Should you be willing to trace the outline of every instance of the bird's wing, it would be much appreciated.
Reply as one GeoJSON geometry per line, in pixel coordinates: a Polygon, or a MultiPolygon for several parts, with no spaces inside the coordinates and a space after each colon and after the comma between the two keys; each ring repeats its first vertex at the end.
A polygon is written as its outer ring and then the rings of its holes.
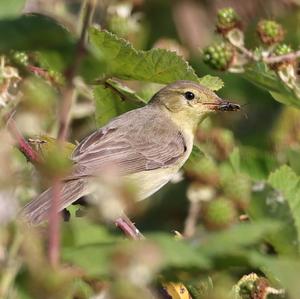
{"type": "Polygon", "coordinates": [[[180,159],[186,150],[185,142],[182,134],[169,119],[160,112],[149,109],[145,107],[127,113],[110,122],[107,126],[91,134],[78,145],[73,154],[72,158],[75,163],[74,171],[71,178],[76,178],[94,175],[100,172],[107,167],[116,166],[121,174],[123,175],[165,167],[175,164],[178,159],[180,159]]]}

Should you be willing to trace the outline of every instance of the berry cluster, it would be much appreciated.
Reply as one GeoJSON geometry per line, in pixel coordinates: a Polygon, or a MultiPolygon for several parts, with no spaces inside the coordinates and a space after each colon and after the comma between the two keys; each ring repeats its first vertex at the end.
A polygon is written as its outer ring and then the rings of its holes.
{"type": "Polygon", "coordinates": [[[11,56],[12,60],[16,63],[20,65],[24,66],[28,65],[28,56],[25,52],[17,51],[12,51],[11,56]]]}
{"type": "Polygon", "coordinates": [[[203,50],[203,58],[204,62],[211,66],[213,68],[217,70],[225,70],[229,68],[234,59],[235,50],[234,49],[230,44],[223,42],[221,42],[221,43],[210,46],[203,50]]]}
{"type": "Polygon", "coordinates": [[[271,45],[277,43],[282,42],[284,38],[284,31],[282,26],[278,23],[272,20],[262,20],[258,23],[257,28],[257,33],[262,43],[266,44],[267,45],[271,45]]]}
{"type": "Polygon", "coordinates": [[[202,217],[203,221],[205,225],[208,229],[223,229],[228,227],[237,220],[237,215],[235,207],[232,201],[222,197],[208,202],[203,206],[202,217]]]}
{"type": "Polygon", "coordinates": [[[237,14],[233,8],[229,7],[230,8],[224,8],[218,11],[217,18],[217,22],[216,26],[217,32],[218,32],[224,35],[229,31],[235,28],[239,28],[241,27],[241,23],[239,18],[237,14]]]}

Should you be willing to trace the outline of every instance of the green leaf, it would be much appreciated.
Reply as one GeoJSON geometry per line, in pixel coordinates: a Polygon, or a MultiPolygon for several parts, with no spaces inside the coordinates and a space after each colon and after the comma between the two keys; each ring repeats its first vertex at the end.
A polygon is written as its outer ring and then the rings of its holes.
{"type": "Polygon", "coordinates": [[[116,245],[115,242],[104,242],[95,244],[76,247],[66,247],[62,249],[62,256],[64,261],[71,263],[84,269],[86,273],[92,276],[96,277],[103,276],[107,276],[109,272],[109,268],[110,262],[109,258],[112,252],[116,245]]]}
{"type": "Polygon", "coordinates": [[[202,269],[206,269],[209,267],[210,263],[208,259],[198,251],[196,247],[190,244],[184,240],[177,240],[172,236],[168,234],[164,234],[153,234],[146,237],[155,243],[159,247],[163,254],[163,259],[164,267],[181,268],[187,268],[194,267],[202,269]]]}
{"type": "Polygon", "coordinates": [[[143,98],[136,94],[137,93],[129,88],[130,87],[125,86],[118,82],[110,79],[109,78],[106,82],[106,83],[111,85],[125,100],[133,101],[134,102],[138,105],[142,106],[147,103],[147,101],[143,99],[143,98]]]}
{"type": "Polygon", "coordinates": [[[262,63],[257,63],[246,69],[246,72],[242,75],[248,80],[259,87],[264,89],[268,91],[276,101],[286,105],[290,105],[295,107],[300,108],[300,101],[293,91],[286,86],[274,72],[270,70],[266,64],[262,63]]]}
{"type": "Polygon", "coordinates": [[[93,47],[98,51],[99,57],[104,57],[108,65],[107,75],[115,76],[124,79],[138,80],[166,84],[178,80],[187,80],[198,81],[198,78],[191,66],[189,66],[187,62],[173,52],[162,49],[154,49],[147,51],[136,50],[129,42],[107,31],[101,31],[95,28],[91,28],[89,32],[90,41],[93,47]]]}
{"type": "Polygon", "coordinates": [[[0,18],[4,18],[13,17],[18,15],[21,14],[23,8],[25,4],[25,0],[1,0],[0,3],[0,18]]]}
{"type": "Polygon", "coordinates": [[[230,254],[234,251],[256,243],[261,240],[269,233],[279,229],[278,223],[273,221],[263,221],[255,223],[248,223],[240,224],[228,230],[209,234],[207,238],[199,245],[199,249],[201,253],[205,253],[209,256],[214,256],[230,254]]]}
{"type": "MultiPolygon", "coordinates": [[[[63,227],[62,246],[62,256],[64,261],[69,262],[84,269],[90,276],[104,276],[108,275],[109,269],[109,256],[114,249],[117,243],[121,241],[121,239],[109,233],[105,227],[91,222],[86,218],[82,217],[78,218],[76,217],[72,217],[68,223],[64,223],[63,227]]],[[[71,208],[75,211],[75,206],[71,208]]]]}
{"type": "Polygon", "coordinates": [[[270,174],[268,181],[272,187],[281,192],[284,197],[287,201],[296,226],[298,237],[298,243],[300,239],[300,179],[292,169],[285,165],[270,174]]]}
{"type": "Polygon", "coordinates": [[[253,222],[260,221],[268,220],[273,221],[279,221],[281,224],[280,229],[277,231],[271,232],[266,235],[266,240],[273,246],[275,250],[278,254],[291,255],[297,255],[298,251],[297,237],[297,233],[291,213],[288,205],[286,201],[280,200],[280,195],[276,194],[268,185],[262,183],[258,183],[256,187],[257,190],[252,193],[252,199],[249,208],[247,209],[247,213],[253,222]]]}
{"type": "MultiPolygon", "coordinates": [[[[94,223],[83,217],[71,217],[70,221],[64,223],[63,228],[63,247],[77,247],[96,244],[103,243],[107,242],[108,243],[118,240],[116,236],[111,235],[105,227],[101,225],[94,223]],[[72,236],[70,239],[70,235],[72,236]]],[[[75,210],[75,206],[73,206],[68,208],[75,210]]]]}
{"type": "Polygon", "coordinates": [[[270,171],[274,170],[277,166],[277,162],[274,157],[267,152],[258,149],[254,147],[246,146],[240,146],[240,170],[245,173],[249,175],[252,179],[257,180],[264,180],[268,178],[270,171]]]}
{"type": "Polygon", "coordinates": [[[15,19],[6,19],[0,20],[0,52],[6,52],[11,50],[11,49],[23,51],[32,50],[48,49],[57,50],[64,52],[70,51],[75,43],[74,39],[70,33],[54,20],[46,16],[35,14],[25,15],[15,19]]]}
{"type": "Polygon", "coordinates": [[[261,254],[253,253],[249,257],[251,260],[254,267],[259,267],[267,275],[269,279],[273,280],[273,283],[277,283],[280,282],[281,287],[283,287],[288,294],[288,298],[295,299],[299,299],[300,289],[299,279],[300,267],[300,261],[298,260],[286,258],[270,257],[259,255],[261,254]]]}
{"type": "Polygon", "coordinates": [[[221,78],[220,78],[216,76],[215,76],[208,75],[204,76],[198,80],[201,84],[214,91],[216,91],[220,89],[224,86],[224,83],[221,78]]]}
{"type": "Polygon", "coordinates": [[[140,104],[132,101],[122,100],[118,93],[114,92],[111,88],[106,87],[102,86],[97,86],[94,90],[94,96],[96,104],[96,122],[98,126],[102,126],[106,124],[109,120],[127,111],[140,107],[140,104]]]}

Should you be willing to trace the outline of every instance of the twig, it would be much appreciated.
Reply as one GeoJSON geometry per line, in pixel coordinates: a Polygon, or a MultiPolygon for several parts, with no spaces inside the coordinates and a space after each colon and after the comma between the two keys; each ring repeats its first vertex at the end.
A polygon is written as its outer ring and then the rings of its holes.
{"type": "Polygon", "coordinates": [[[234,44],[230,42],[230,39],[229,41],[233,47],[234,46],[237,49],[249,59],[253,61],[257,61],[256,62],[260,60],[260,58],[253,53],[253,52],[242,46],[239,46],[234,44]]]}
{"type": "Polygon", "coordinates": [[[278,63],[283,61],[294,60],[300,57],[300,50],[286,54],[283,55],[273,56],[260,57],[256,55],[250,50],[249,50],[243,46],[240,46],[233,43],[232,43],[229,38],[228,40],[233,47],[234,47],[247,57],[248,59],[256,62],[261,61],[267,64],[271,64],[278,63]]]}
{"type": "Polygon", "coordinates": [[[46,80],[52,82],[54,82],[53,78],[50,76],[49,72],[40,67],[39,67],[32,65],[30,65],[30,64],[26,66],[26,69],[30,72],[45,79],[46,80]]]}
{"type": "Polygon", "coordinates": [[[92,18],[96,2],[96,0],[87,0],[84,4],[84,9],[83,11],[84,15],[82,28],[80,36],[76,48],[74,60],[71,66],[66,70],[65,75],[67,81],[67,85],[65,90],[62,96],[63,100],[61,106],[59,110],[59,125],[58,140],[65,140],[68,134],[68,131],[70,119],[70,110],[72,105],[74,92],[73,89],[73,80],[74,78],[81,59],[85,51],[85,44],[87,33],[88,27],[92,18]]]}
{"type": "Polygon", "coordinates": [[[10,133],[16,141],[19,149],[24,155],[27,159],[29,161],[33,163],[33,164],[38,163],[40,162],[40,158],[38,154],[30,145],[25,139],[20,132],[17,127],[15,122],[12,117],[12,116],[7,117],[7,121],[6,125],[10,133]]]}
{"type": "MultiPolygon", "coordinates": [[[[67,137],[69,129],[70,119],[70,112],[75,92],[73,85],[73,80],[75,76],[81,59],[85,49],[85,43],[88,26],[92,18],[92,16],[96,2],[96,0],[88,0],[84,3],[83,12],[84,15],[83,19],[83,23],[80,36],[76,48],[74,60],[71,66],[65,71],[66,82],[66,86],[62,94],[62,102],[59,111],[59,122],[58,143],[62,146],[63,142],[67,137]]],[[[56,178],[53,183],[53,191],[49,217],[49,247],[48,252],[49,260],[52,266],[58,265],[59,261],[60,235],[60,216],[58,212],[58,205],[60,200],[61,184],[60,179],[56,178]]]]}
{"type": "Polygon", "coordinates": [[[283,55],[275,56],[271,56],[263,58],[263,61],[268,64],[272,64],[277,63],[282,61],[293,60],[294,60],[300,57],[300,50],[293,52],[283,55]]]}
{"type": "Polygon", "coordinates": [[[190,201],[189,209],[187,219],[186,217],[184,228],[184,232],[183,234],[185,238],[189,238],[193,236],[196,230],[196,227],[199,214],[200,210],[200,202],[198,201],[190,201]]]}
{"type": "Polygon", "coordinates": [[[48,256],[50,264],[54,267],[58,265],[60,256],[59,247],[60,249],[60,236],[59,232],[60,224],[60,216],[58,212],[59,203],[60,199],[61,187],[61,182],[59,178],[55,178],[53,181],[52,191],[51,206],[50,212],[49,215],[49,241],[48,256]]]}

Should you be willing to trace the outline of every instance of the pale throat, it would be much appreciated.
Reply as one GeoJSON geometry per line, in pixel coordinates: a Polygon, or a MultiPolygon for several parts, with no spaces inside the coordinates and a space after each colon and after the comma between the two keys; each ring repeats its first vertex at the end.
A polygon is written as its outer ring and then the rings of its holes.
{"type": "Polygon", "coordinates": [[[200,123],[208,116],[208,113],[206,112],[195,113],[195,111],[183,110],[184,111],[170,112],[171,115],[172,113],[171,119],[179,128],[187,134],[189,135],[193,135],[194,136],[200,123]]]}

